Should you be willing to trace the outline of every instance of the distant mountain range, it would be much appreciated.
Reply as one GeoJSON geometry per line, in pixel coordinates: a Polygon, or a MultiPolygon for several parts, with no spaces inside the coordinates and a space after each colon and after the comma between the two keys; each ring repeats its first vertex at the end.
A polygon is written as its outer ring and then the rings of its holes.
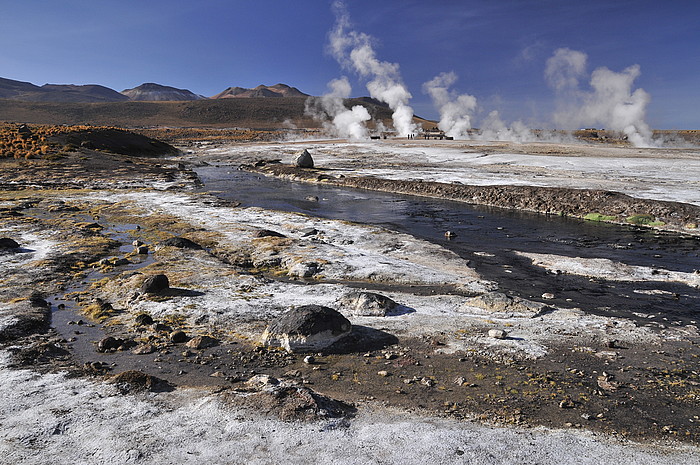
{"type": "MultiPolygon", "coordinates": [[[[154,83],[146,83],[131,89],[126,89],[121,92],[99,85],[80,85],[46,84],[42,86],[38,86],[31,83],[0,78],[0,99],[36,102],[69,102],[80,103],[103,102],[142,101],[190,101],[207,99],[207,97],[195,94],[187,89],[179,89],[154,83]]],[[[254,88],[231,87],[209,98],[218,99],[307,97],[310,96],[293,87],[281,83],[271,86],[260,85],[254,88]]]]}

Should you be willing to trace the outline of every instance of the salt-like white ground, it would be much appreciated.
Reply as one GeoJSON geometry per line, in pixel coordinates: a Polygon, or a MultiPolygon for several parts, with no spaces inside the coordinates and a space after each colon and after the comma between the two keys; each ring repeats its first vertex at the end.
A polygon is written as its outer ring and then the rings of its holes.
{"type": "MultiPolygon", "coordinates": [[[[559,430],[488,426],[464,421],[454,421],[383,409],[375,405],[360,406],[357,417],[346,422],[298,424],[263,418],[224,403],[220,398],[203,390],[181,389],[171,393],[120,396],[112,386],[87,380],[8,367],[8,354],[0,351],[0,464],[107,463],[339,463],[343,464],[482,463],[617,463],[668,464],[700,462],[700,448],[675,443],[639,444],[575,429],[559,430]]],[[[326,231],[324,242],[294,252],[307,259],[333,258],[328,265],[329,276],[366,279],[368,270],[376,276],[416,283],[451,282],[465,287],[489,288],[463,261],[412,238],[371,227],[254,209],[234,209],[202,205],[194,196],[165,192],[110,195],[104,200],[133,202],[145,210],[174,214],[205,229],[221,233],[229,241],[249,240],[253,228],[271,228],[295,237],[295,231],[310,226],[326,231]]],[[[396,292],[388,295],[415,312],[391,318],[354,318],[352,323],[381,327],[390,332],[422,332],[474,325],[507,325],[515,338],[502,342],[479,336],[453,341],[444,350],[455,350],[476,344],[495,350],[535,357],[546,354],[548,340],[555,335],[619,331],[619,337],[642,338],[663,337],[621,322],[609,326],[610,319],[583,315],[574,309],[560,309],[532,319],[490,314],[464,305],[464,299],[456,296],[418,296],[396,292]]],[[[248,283],[259,289],[237,301],[235,284],[221,275],[209,291],[198,297],[187,297],[193,313],[205,308],[227,319],[226,311],[241,314],[263,307],[280,308],[307,303],[333,304],[346,290],[340,285],[301,286],[281,283],[248,283]]],[[[367,161],[380,157],[383,163],[397,163],[415,148],[399,147],[380,153],[367,143],[367,161]]],[[[25,237],[26,243],[33,245],[32,261],[51,253],[54,243],[41,236],[25,237]]],[[[320,164],[337,164],[336,145],[327,144],[314,155],[320,164]]],[[[160,302],[135,302],[155,314],[168,311],[160,302]]],[[[3,271],[29,264],[24,257],[20,261],[6,262],[3,271]]],[[[342,145],[346,158],[364,145],[342,145]]],[[[279,146],[280,155],[288,156],[299,147],[279,146]]],[[[459,170],[459,164],[443,155],[446,166],[459,170]]],[[[263,150],[269,159],[271,146],[239,150],[263,150]]],[[[461,163],[459,150],[452,154],[461,163]]]]}
{"type": "Polygon", "coordinates": [[[291,162],[294,151],[304,147],[309,148],[317,166],[347,170],[345,174],[372,176],[388,179],[416,179],[449,183],[456,182],[472,185],[521,185],[611,190],[642,198],[682,202],[700,205],[700,149],[647,149],[579,144],[527,144],[470,142],[466,141],[410,141],[383,140],[368,142],[307,142],[290,144],[240,145],[210,149],[205,153],[235,159],[243,155],[269,159],[280,158],[285,162],[291,162]]]}
{"type": "Polygon", "coordinates": [[[207,392],[184,389],[169,393],[120,396],[113,386],[67,377],[63,374],[46,374],[7,368],[7,353],[0,354],[0,464],[15,465],[68,463],[83,464],[219,464],[230,463],[275,464],[331,463],[336,464],[423,464],[427,463],[532,464],[601,464],[605,463],[650,464],[696,463],[700,461],[700,449],[678,444],[638,444],[581,431],[493,427],[471,423],[432,418],[377,408],[360,408],[358,416],[348,422],[286,423],[237,410],[207,392]]]}

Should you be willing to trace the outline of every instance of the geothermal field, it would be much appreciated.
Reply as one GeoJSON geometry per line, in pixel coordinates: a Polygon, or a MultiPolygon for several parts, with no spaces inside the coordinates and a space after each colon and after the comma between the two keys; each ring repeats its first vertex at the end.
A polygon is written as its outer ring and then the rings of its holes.
{"type": "MultiPolygon", "coordinates": [[[[48,32],[41,34],[41,53],[20,52],[22,57],[40,55],[71,68],[123,75],[134,65],[146,76],[194,76],[211,86],[216,72],[237,75],[274,64],[298,80],[322,77],[315,97],[286,84],[228,88],[210,96],[150,82],[119,92],[101,85],[44,84],[0,78],[0,464],[301,464],[512,464],[700,464],[700,131],[653,129],[647,120],[652,95],[637,85],[642,66],[630,62],[612,70],[597,61],[627,58],[622,38],[666,66],[680,60],[660,52],[662,43],[685,33],[653,16],[654,37],[626,38],[649,28],[635,23],[649,12],[611,4],[543,8],[536,2],[473,2],[447,11],[410,2],[391,12],[378,4],[357,12],[404,60],[415,60],[404,81],[398,64],[378,59],[379,40],[352,25],[346,4],[336,0],[328,11],[280,2],[260,13],[257,1],[226,15],[202,14],[201,5],[135,14],[102,26],[80,12],[60,34],[83,38],[68,59],[59,40],[47,55],[48,32]],[[563,46],[593,32],[595,57],[563,46]],[[324,41],[325,61],[314,61],[309,40],[324,41]],[[329,14],[336,19],[329,32],[316,30],[329,14]],[[576,9],[585,28],[569,28],[576,9]],[[511,29],[536,28],[507,41],[511,29]],[[90,61],[107,55],[113,68],[90,61]],[[622,36],[620,21],[636,21],[622,36]],[[178,56],[174,66],[163,66],[161,59],[178,56]],[[481,89],[480,98],[457,89],[481,89]]],[[[690,96],[672,92],[695,79],[684,69],[645,80],[671,96],[665,115],[687,122],[690,96]]],[[[35,24],[33,10],[31,32],[54,27],[54,21],[35,24]]],[[[214,10],[223,2],[201,2],[214,10]]]]}
{"type": "Polygon", "coordinates": [[[700,153],[694,148],[661,149],[586,143],[443,141],[391,138],[371,141],[321,140],[253,143],[181,140],[181,154],[152,158],[85,150],[54,161],[4,161],[2,236],[18,242],[3,249],[2,376],[0,380],[3,463],[53,463],[56,459],[85,463],[298,462],[377,463],[460,462],[583,462],[677,463],[698,461],[698,318],[700,278],[697,272],[700,153]],[[310,347],[275,329],[289,312],[318,305],[338,312],[353,326],[338,338],[331,328],[308,336],[310,347]],[[295,166],[301,153],[312,157],[314,168],[295,166]],[[148,288],[162,274],[168,284],[148,288]]]}

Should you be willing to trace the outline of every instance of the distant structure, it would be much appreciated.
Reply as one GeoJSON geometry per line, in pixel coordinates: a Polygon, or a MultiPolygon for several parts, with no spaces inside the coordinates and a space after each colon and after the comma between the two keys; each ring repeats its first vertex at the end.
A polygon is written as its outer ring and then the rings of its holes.
{"type": "Polygon", "coordinates": [[[431,128],[422,132],[422,137],[427,140],[432,138],[437,139],[444,140],[442,139],[449,140],[453,140],[453,137],[445,135],[445,132],[436,127],[431,128]]]}

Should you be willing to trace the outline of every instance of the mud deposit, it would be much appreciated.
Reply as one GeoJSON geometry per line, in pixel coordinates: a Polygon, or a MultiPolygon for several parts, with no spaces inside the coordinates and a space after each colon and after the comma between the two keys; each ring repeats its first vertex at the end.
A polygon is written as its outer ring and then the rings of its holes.
{"type": "MultiPolygon", "coordinates": [[[[246,444],[240,456],[273,458],[271,451],[301,458],[306,443],[282,422],[292,422],[305,435],[370,443],[367,427],[383,416],[387,431],[399,431],[409,423],[420,441],[436,441],[429,431],[460,431],[437,442],[448,445],[416,456],[444,462],[465,455],[477,460],[489,452],[465,447],[463,433],[478,423],[513,427],[477,433],[495,448],[499,430],[528,435],[538,445],[560,436],[594,450],[597,457],[635,457],[668,464],[682,456],[697,457],[700,385],[697,319],[700,283],[695,272],[699,247],[695,236],[503,211],[396,195],[258,179],[227,166],[198,168],[206,190],[200,192],[195,174],[177,161],[135,161],[138,167],[108,189],[108,169],[80,189],[30,187],[30,170],[20,189],[1,191],[0,237],[12,238],[19,245],[0,254],[0,327],[2,387],[12,402],[1,407],[4,446],[18,463],[38,450],[60,450],[73,440],[83,445],[66,454],[76,461],[99,461],[99,457],[138,463],[168,456],[168,440],[155,430],[168,424],[180,442],[192,430],[202,439],[216,431],[218,441],[246,444]],[[264,329],[290,308],[312,304],[336,309],[352,323],[351,334],[328,348],[308,353],[294,353],[260,344],[264,329]],[[381,316],[348,305],[348,294],[359,291],[379,293],[397,304],[381,316]],[[109,432],[114,420],[128,424],[123,441],[141,437],[141,444],[82,438],[88,418],[109,432]],[[609,446],[613,437],[624,450],[609,446]],[[606,434],[597,439],[584,431],[606,434]],[[522,429],[545,426],[553,430],[522,429]]],[[[35,171],[36,183],[82,167],[78,157],[35,171]]],[[[543,463],[556,463],[568,456],[562,444],[549,443],[543,463]]],[[[187,450],[198,457],[222,458],[187,438],[187,450]]],[[[377,445],[395,464],[401,460],[393,441],[377,445]]],[[[354,451],[364,461],[382,461],[371,452],[354,451]]],[[[521,460],[510,451],[500,451],[501,460],[521,460]]],[[[308,454],[322,461],[320,451],[308,454]]]]}

